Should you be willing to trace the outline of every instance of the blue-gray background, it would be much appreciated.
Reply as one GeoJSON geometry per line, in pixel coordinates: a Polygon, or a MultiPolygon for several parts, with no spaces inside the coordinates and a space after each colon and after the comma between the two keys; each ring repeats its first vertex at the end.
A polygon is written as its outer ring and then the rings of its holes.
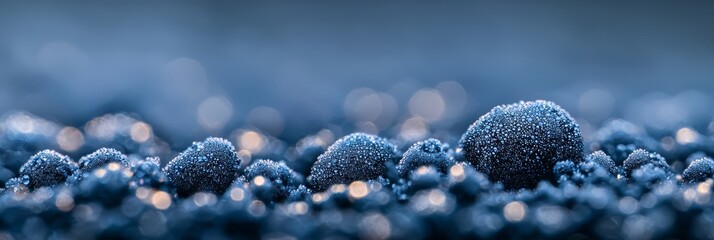
{"type": "MultiPolygon", "coordinates": [[[[152,125],[155,133],[177,146],[210,135],[220,135],[245,125],[252,110],[262,107],[279,112],[284,128],[275,134],[291,142],[333,123],[345,123],[346,96],[357,87],[388,94],[396,101],[398,116],[408,115],[409,101],[420,88],[433,88],[445,81],[457,82],[466,93],[466,101],[454,120],[437,126],[457,133],[494,105],[540,98],[554,100],[577,117],[596,125],[613,116],[629,116],[634,120],[650,117],[647,108],[632,107],[633,100],[643,103],[660,101],[654,117],[673,114],[666,106],[677,108],[681,103],[705,107],[702,118],[711,119],[711,99],[714,71],[714,4],[705,2],[601,1],[588,3],[576,1],[477,2],[313,1],[308,3],[263,1],[196,3],[128,1],[53,2],[3,1],[0,5],[0,112],[24,110],[47,119],[79,127],[94,117],[113,112],[128,112],[152,125]],[[217,128],[208,129],[197,120],[196,109],[203,101],[217,95],[218,106],[208,112],[228,120],[217,128]],[[218,114],[227,107],[233,109],[229,116],[218,114]]],[[[267,111],[261,117],[271,119],[273,112],[267,111]]],[[[395,124],[409,117],[396,117],[395,124]]]]}

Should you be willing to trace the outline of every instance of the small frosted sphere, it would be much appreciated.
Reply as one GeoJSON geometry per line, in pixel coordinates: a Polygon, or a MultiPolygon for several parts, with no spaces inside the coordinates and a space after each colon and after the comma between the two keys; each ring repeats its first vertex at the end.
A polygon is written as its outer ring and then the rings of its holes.
{"type": "Polygon", "coordinates": [[[303,177],[291,169],[283,162],[275,162],[271,160],[258,160],[245,169],[244,177],[248,182],[259,176],[263,176],[269,181],[270,181],[274,190],[273,199],[275,201],[282,201],[288,198],[292,190],[297,189],[303,181],[303,177]]]}
{"type": "Polygon", "coordinates": [[[291,190],[287,200],[288,202],[307,201],[313,192],[304,185],[300,185],[295,189],[291,190]]]}
{"type": "Polygon", "coordinates": [[[62,183],[64,183],[78,168],[77,164],[68,157],[52,150],[44,150],[32,156],[21,168],[19,176],[28,176],[29,178],[27,185],[30,189],[33,189],[44,186],[50,186],[62,183]]]}
{"type": "Polygon", "coordinates": [[[586,156],[585,160],[588,161],[595,163],[607,170],[611,175],[616,176],[617,176],[618,171],[617,166],[613,160],[606,154],[602,151],[596,151],[586,156]]]}
{"type": "Polygon", "coordinates": [[[224,139],[211,137],[201,142],[194,142],[193,145],[181,153],[167,164],[163,171],[172,185],[180,196],[188,196],[196,192],[205,191],[221,194],[230,186],[237,176],[241,160],[238,157],[232,144],[228,141],[224,139]]]}
{"type": "Polygon", "coordinates": [[[613,160],[618,164],[622,164],[625,159],[636,149],[646,149],[650,150],[654,149],[657,142],[650,137],[640,128],[631,123],[621,119],[616,119],[607,122],[606,124],[595,133],[595,143],[597,143],[597,148],[613,158],[613,160]]]}
{"type": "Polygon", "coordinates": [[[94,152],[79,159],[79,169],[83,172],[90,172],[95,169],[106,165],[110,163],[114,162],[118,163],[123,166],[130,166],[126,156],[117,150],[112,148],[102,148],[94,152]]]}
{"type": "Polygon", "coordinates": [[[669,168],[663,168],[652,163],[648,163],[643,166],[636,169],[631,173],[631,180],[636,183],[640,185],[648,188],[652,188],[656,183],[664,181],[673,178],[674,174],[669,168]]]}
{"type": "Polygon", "coordinates": [[[166,175],[162,172],[160,166],[159,167],[160,159],[157,157],[150,157],[143,160],[136,161],[130,168],[133,173],[132,178],[131,176],[130,186],[134,188],[141,187],[149,187],[166,191],[169,191],[168,182],[166,175]]]}
{"type": "Polygon", "coordinates": [[[376,136],[362,133],[354,133],[340,139],[328,148],[326,152],[320,155],[311,170],[311,174],[308,180],[315,191],[323,191],[333,184],[348,184],[354,181],[375,179],[384,175],[387,171],[387,162],[395,162],[400,156],[396,146],[384,139],[376,136]]]}
{"type": "Polygon", "coordinates": [[[633,171],[646,165],[651,163],[655,167],[660,168],[664,170],[671,171],[669,166],[663,157],[656,153],[651,153],[645,150],[641,149],[637,149],[631,153],[623,163],[623,167],[628,177],[633,173],[633,171]]]}
{"type": "Polygon", "coordinates": [[[470,126],[459,142],[467,160],[479,171],[489,176],[490,180],[500,182],[508,189],[533,188],[542,180],[556,180],[552,169],[559,160],[570,160],[576,163],[581,162],[583,158],[583,142],[579,126],[567,112],[554,103],[548,101],[538,100],[536,101],[497,106],[470,126]]]}
{"type": "Polygon", "coordinates": [[[443,144],[438,140],[433,138],[418,142],[413,145],[405,152],[403,157],[397,166],[397,170],[402,177],[406,177],[413,171],[422,166],[432,166],[441,173],[445,174],[449,167],[450,167],[454,164],[454,160],[448,155],[448,145],[443,144]]]}
{"type": "Polygon", "coordinates": [[[711,158],[705,157],[706,158],[701,158],[693,161],[684,171],[682,175],[683,181],[690,183],[695,183],[704,181],[710,178],[714,177],[714,162],[711,158]]]}

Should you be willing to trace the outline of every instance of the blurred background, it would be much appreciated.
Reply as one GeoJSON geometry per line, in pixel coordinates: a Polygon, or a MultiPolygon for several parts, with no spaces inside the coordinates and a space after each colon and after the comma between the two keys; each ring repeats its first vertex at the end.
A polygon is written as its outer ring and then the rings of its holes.
{"type": "Polygon", "coordinates": [[[0,131],[11,142],[20,138],[34,146],[49,146],[77,156],[116,141],[118,135],[148,155],[179,151],[196,141],[211,135],[229,138],[247,155],[272,142],[293,147],[300,139],[313,134],[324,145],[349,132],[362,131],[411,142],[433,136],[453,144],[472,122],[496,105],[536,99],[553,100],[576,117],[587,137],[608,119],[621,118],[649,129],[687,130],[683,137],[714,133],[712,90],[714,86],[714,2],[599,1],[595,2],[565,1],[521,2],[501,1],[433,3],[417,1],[312,1],[308,3],[261,1],[191,2],[157,1],[85,1],[54,2],[3,1],[0,5],[0,111],[3,115],[0,131]]]}

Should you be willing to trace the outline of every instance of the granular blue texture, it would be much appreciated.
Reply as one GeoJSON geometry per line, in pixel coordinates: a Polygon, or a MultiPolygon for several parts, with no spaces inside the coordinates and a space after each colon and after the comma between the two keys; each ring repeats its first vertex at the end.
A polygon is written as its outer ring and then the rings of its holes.
{"type": "Polygon", "coordinates": [[[160,161],[158,157],[150,157],[145,159],[137,161],[131,164],[131,169],[133,173],[130,182],[130,186],[134,188],[141,187],[151,187],[157,189],[161,189],[165,191],[169,191],[171,190],[168,184],[168,179],[165,174],[161,171],[160,165],[160,161]]]}
{"type": "Polygon", "coordinates": [[[652,153],[642,149],[635,149],[625,160],[623,164],[623,168],[628,177],[631,175],[633,171],[648,164],[652,164],[654,167],[663,169],[663,170],[671,172],[671,169],[665,160],[662,156],[656,153],[652,153]]]}
{"type": "Polygon", "coordinates": [[[325,153],[321,154],[313,166],[308,180],[314,190],[319,191],[324,191],[331,185],[340,183],[347,184],[353,181],[374,179],[387,173],[387,162],[395,162],[400,156],[396,146],[384,139],[376,136],[362,133],[354,133],[340,139],[330,146],[325,153]]]}
{"type": "Polygon", "coordinates": [[[123,166],[129,166],[129,162],[124,154],[115,149],[109,148],[100,148],[100,149],[79,159],[79,169],[84,172],[89,172],[92,170],[110,163],[113,162],[119,163],[123,166]]]}
{"type": "Polygon", "coordinates": [[[401,176],[404,177],[408,176],[410,172],[422,166],[434,166],[440,173],[445,174],[449,167],[454,164],[454,160],[448,155],[448,145],[442,143],[436,139],[431,138],[426,140],[418,142],[413,145],[404,153],[403,157],[396,168],[401,176]]]}
{"type": "Polygon", "coordinates": [[[714,162],[711,158],[705,157],[706,158],[701,158],[693,161],[684,171],[682,175],[683,182],[691,183],[695,183],[704,181],[707,179],[714,177],[714,162]]]}
{"type": "Polygon", "coordinates": [[[610,156],[609,156],[602,151],[596,151],[584,157],[586,161],[590,161],[595,163],[607,170],[611,175],[616,176],[617,176],[618,172],[619,171],[617,166],[610,156]]]}
{"type": "Polygon", "coordinates": [[[648,163],[636,169],[631,173],[631,179],[636,183],[644,187],[648,188],[652,188],[657,183],[669,179],[673,178],[674,175],[671,169],[662,167],[651,163],[648,163]]]}
{"type": "Polygon", "coordinates": [[[601,150],[613,159],[617,164],[621,164],[631,153],[637,149],[644,149],[650,151],[654,150],[656,146],[656,141],[651,138],[645,131],[631,123],[621,119],[615,119],[609,121],[595,133],[596,150],[601,150]]]}
{"type": "MultiPolygon", "coordinates": [[[[596,151],[581,159],[559,157],[549,170],[553,177],[549,182],[534,178],[535,188],[514,191],[489,175],[498,171],[473,168],[472,164],[483,164],[484,158],[472,159],[473,153],[462,146],[451,150],[445,143],[458,139],[435,122],[426,136],[443,139],[444,143],[430,139],[415,144],[402,156],[389,141],[372,135],[356,133],[345,137],[328,148],[333,136],[314,137],[311,144],[297,144],[295,148],[267,147],[258,155],[247,148],[240,155],[246,159],[255,159],[242,171],[235,171],[239,163],[231,143],[219,138],[210,138],[184,150],[162,172],[158,156],[147,153],[173,151],[169,148],[160,151],[118,148],[126,151],[129,167],[118,161],[110,161],[88,171],[77,170],[62,183],[29,187],[32,174],[21,174],[8,180],[5,188],[0,190],[0,239],[251,239],[262,238],[313,239],[593,239],[711,239],[714,233],[710,226],[714,224],[714,200],[711,196],[714,171],[714,160],[704,157],[712,152],[700,148],[701,153],[691,154],[692,141],[709,144],[711,139],[701,130],[696,134],[662,135],[658,150],[632,150],[624,164],[617,164],[606,151],[596,151]],[[288,161],[303,167],[319,158],[311,172],[317,181],[301,184],[302,178],[288,161]],[[264,155],[277,156],[287,161],[256,160],[264,155]],[[683,163],[687,155],[692,159],[686,170],[683,163]],[[321,149],[329,149],[321,156],[315,156],[321,149]],[[400,176],[398,169],[409,175],[400,176]],[[325,190],[317,190],[316,182],[325,190]],[[670,167],[663,156],[672,162],[670,167]]],[[[548,136],[561,136],[557,130],[564,128],[558,114],[546,110],[544,115],[535,114],[551,133],[525,129],[538,127],[501,116],[499,121],[491,120],[490,130],[506,124],[513,129],[492,134],[492,143],[499,148],[490,156],[492,161],[499,151],[509,151],[508,155],[531,159],[557,153],[548,136]],[[525,138],[521,142],[506,138],[506,134],[525,138]]],[[[1,151],[14,143],[0,141],[0,162],[12,161],[26,152],[1,151]]],[[[521,179],[534,176],[531,172],[500,170],[499,174],[521,179]]],[[[48,150],[43,156],[54,163],[72,160],[48,150]]],[[[64,169],[67,164],[47,164],[45,160],[34,160],[45,170],[64,169]]],[[[85,150],[107,145],[87,137],[85,150]]],[[[384,135],[400,134],[400,127],[382,130],[384,135]]],[[[289,146],[289,140],[275,138],[276,145],[289,146]]],[[[589,150],[596,150],[597,141],[588,142],[589,150]]],[[[343,133],[342,127],[334,127],[336,133],[343,133]]],[[[508,164],[527,164],[508,160],[508,164]]],[[[69,154],[84,154],[83,149],[69,154]]]]}
{"type": "Polygon", "coordinates": [[[487,174],[492,181],[502,182],[507,189],[534,188],[541,180],[554,180],[553,168],[557,161],[568,160],[579,162],[583,160],[583,142],[579,126],[567,112],[554,103],[548,101],[538,100],[530,102],[521,102],[509,105],[502,105],[496,107],[473,123],[462,137],[459,143],[465,154],[466,158],[477,170],[487,174]]]}
{"type": "Polygon", "coordinates": [[[270,181],[274,190],[273,191],[274,195],[272,200],[277,201],[283,201],[288,198],[292,191],[298,188],[303,181],[303,177],[291,169],[283,162],[275,162],[271,160],[258,160],[245,169],[244,176],[246,181],[250,181],[258,176],[262,176],[266,178],[270,181]]]}
{"type": "Polygon", "coordinates": [[[227,189],[236,178],[241,161],[236,154],[234,146],[227,140],[220,138],[211,137],[201,142],[194,142],[191,147],[182,152],[175,158],[168,163],[163,170],[166,174],[171,185],[174,186],[177,192],[181,196],[187,196],[202,191],[206,191],[221,194],[227,189]]]}
{"type": "Polygon", "coordinates": [[[43,186],[50,186],[63,183],[73,174],[78,170],[78,166],[73,160],[66,156],[51,150],[43,150],[30,158],[20,169],[19,176],[22,177],[27,176],[29,179],[27,185],[31,190],[43,186]]]}

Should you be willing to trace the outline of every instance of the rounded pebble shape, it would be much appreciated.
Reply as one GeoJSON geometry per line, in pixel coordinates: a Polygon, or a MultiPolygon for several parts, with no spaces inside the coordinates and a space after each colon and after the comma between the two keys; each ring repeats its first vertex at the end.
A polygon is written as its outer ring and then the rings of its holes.
{"type": "Polygon", "coordinates": [[[115,149],[111,148],[100,148],[100,149],[79,159],[79,167],[81,171],[86,172],[90,172],[95,169],[103,166],[113,162],[119,163],[123,166],[129,166],[129,162],[126,156],[119,151],[115,149]]]}
{"type": "Polygon", "coordinates": [[[684,171],[682,175],[682,181],[689,183],[696,183],[704,181],[710,178],[714,177],[714,162],[711,158],[705,157],[706,158],[701,158],[693,161],[684,171]]]}
{"type": "Polygon", "coordinates": [[[311,170],[311,174],[308,180],[311,184],[312,188],[317,191],[323,191],[334,184],[348,184],[357,180],[366,180],[375,179],[383,175],[387,172],[387,163],[396,161],[400,156],[396,146],[384,139],[376,136],[363,133],[354,133],[340,139],[328,148],[326,152],[320,155],[311,170]]]}
{"type": "Polygon", "coordinates": [[[418,142],[413,145],[407,150],[397,166],[397,170],[402,177],[407,177],[413,171],[422,166],[431,166],[437,169],[440,173],[445,174],[449,167],[450,167],[454,164],[454,160],[448,155],[448,145],[443,144],[437,139],[430,138],[426,140],[418,142]]]}
{"type": "Polygon", "coordinates": [[[44,186],[50,186],[63,183],[73,174],[78,170],[78,166],[73,160],[66,156],[52,150],[43,150],[30,158],[20,169],[19,176],[28,176],[29,178],[27,185],[31,190],[44,186]]]}
{"type": "Polygon", "coordinates": [[[653,150],[657,143],[657,142],[647,135],[644,130],[629,122],[621,119],[615,119],[607,122],[596,132],[594,137],[598,149],[603,151],[609,156],[618,164],[622,164],[625,159],[636,149],[642,149],[653,150]]]}
{"type": "Polygon", "coordinates": [[[610,156],[609,156],[602,151],[596,151],[586,156],[585,161],[590,161],[595,163],[599,165],[608,171],[611,175],[616,176],[617,176],[618,171],[617,166],[610,156]]]}
{"type": "Polygon", "coordinates": [[[632,171],[632,175],[631,179],[636,183],[640,185],[645,187],[650,188],[659,182],[672,178],[674,174],[673,174],[671,170],[667,168],[663,168],[651,163],[648,163],[643,166],[632,171]]]}
{"type": "Polygon", "coordinates": [[[489,176],[490,180],[501,182],[506,189],[534,188],[542,180],[555,180],[553,169],[557,161],[570,160],[577,163],[583,160],[583,141],[579,126],[567,112],[554,103],[542,100],[532,101],[498,106],[472,124],[462,137],[459,143],[465,154],[466,159],[479,171],[489,176]]]}
{"type": "Polygon", "coordinates": [[[229,187],[237,175],[241,160],[236,154],[234,146],[227,140],[220,138],[211,137],[201,142],[194,142],[191,147],[182,152],[175,158],[166,165],[163,171],[172,185],[180,196],[188,196],[197,192],[206,191],[221,194],[229,187]]]}
{"type": "Polygon", "coordinates": [[[646,165],[647,164],[652,164],[656,167],[662,168],[663,170],[667,170],[671,171],[670,167],[662,156],[656,153],[651,153],[645,150],[641,149],[637,149],[631,153],[623,163],[623,167],[627,176],[631,175],[633,171],[646,165]]]}
{"type": "Polygon", "coordinates": [[[160,164],[160,159],[157,157],[149,157],[143,160],[140,160],[131,165],[131,169],[133,173],[130,182],[130,186],[134,188],[141,187],[148,187],[165,190],[169,190],[169,187],[167,185],[168,181],[166,175],[161,171],[160,164]]]}
{"type": "Polygon", "coordinates": [[[251,181],[258,176],[262,176],[268,179],[272,184],[275,189],[274,194],[274,200],[281,201],[287,199],[291,191],[299,187],[303,180],[301,175],[295,172],[291,169],[283,162],[275,162],[271,160],[265,160],[261,159],[248,166],[245,170],[244,176],[247,181],[251,181]]]}

